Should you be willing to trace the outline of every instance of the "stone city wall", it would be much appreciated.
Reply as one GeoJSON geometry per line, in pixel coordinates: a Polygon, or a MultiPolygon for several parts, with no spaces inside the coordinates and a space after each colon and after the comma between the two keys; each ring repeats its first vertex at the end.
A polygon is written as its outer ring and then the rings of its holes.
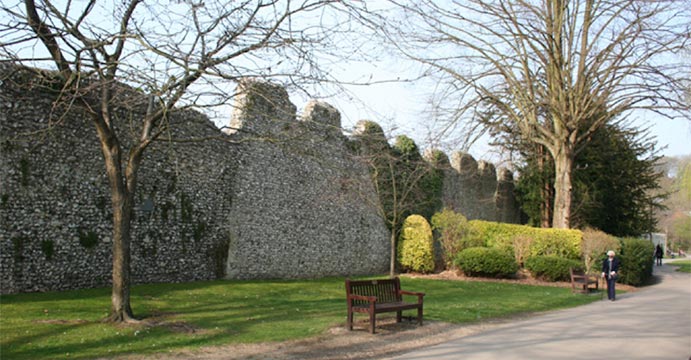
{"type": "Polygon", "coordinates": [[[445,179],[443,188],[442,201],[445,206],[463,214],[468,220],[477,219],[510,223],[520,223],[520,210],[514,195],[514,186],[513,175],[508,169],[500,169],[498,174],[494,165],[485,161],[476,161],[471,155],[464,152],[453,152],[450,159],[445,160],[448,165],[445,170],[445,179]]]}
{"type": "MultiPolygon", "coordinates": [[[[170,116],[171,130],[147,149],[140,169],[135,211],[132,227],[132,278],[135,283],[193,281],[220,278],[246,279],[267,278],[309,278],[333,275],[345,276],[386,272],[389,264],[388,229],[370,204],[376,197],[366,166],[351,155],[351,141],[342,134],[339,112],[324,102],[310,102],[298,120],[295,107],[282,87],[249,80],[242,83],[230,124],[234,131],[221,132],[207,117],[196,111],[185,110],[170,116]],[[178,139],[199,139],[180,143],[178,139]]],[[[112,214],[109,189],[97,137],[88,117],[76,106],[66,113],[56,106],[56,97],[38,88],[14,83],[3,68],[0,86],[0,293],[59,290],[110,285],[111,280],[112,214]]],[[[507,219],[498,208],[514,203],[492,193],[500,187],[492,169],[478,172],[467,185],[456,167],[444,185],[444,202],[472,218],[507,219]],[[488,206],[469,197],[486,199],[488,206]]],[[[120,137],[127,148],[128,121],[121,121],[120,137]]],[[[121,111],[120,117],[138,115],[121,111]]]]}

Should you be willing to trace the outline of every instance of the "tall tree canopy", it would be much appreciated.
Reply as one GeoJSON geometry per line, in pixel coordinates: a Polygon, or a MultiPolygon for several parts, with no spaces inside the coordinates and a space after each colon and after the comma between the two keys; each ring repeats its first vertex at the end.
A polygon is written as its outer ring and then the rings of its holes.
{"type": "Polygon", "coordinates": [[[575,157],[588,143],[594,133],[616,117],[636,109],[646,109],[671,117],[689,109],[684,99],[684,87],[689,83],[689,63],[677,55],[689,40],[691,9],[684,1],[606,0],[544,0],[536,1],[474,0],[452,1],[414,0],[392,0],[402,11],[403,17],[390,17],[391,24],[389,36],[403,55],[427,65],[430,73],[440,77],[437,112],[453,123],[465,122],[467,129],[483,128],[500,133],[508,129],[521,139],[544,147],[554,161],[554,206],[553,227],[564,228],[571,226],[572,182],[575,157]]]}
{"type": "MultiPolygon", "coordinates": [[[[354,52],[349,52],[346,34],[349,17],[361,10],[362,3],[331,0],[166,1],[147,2],[140,0],[108,1],[100,2],[95,0],[58,2],[47,0],[17,0],[2,3],[3,20],[0,24],[0,53],[5,63],[53,70],[49,72],[22,68],[44,77],[49,89],[54,89],[61,104],[55,110],[78,106],[85,111],[96,130],[110,187],[113,215],[113,287],[110,320],[129,321],[134,319],[130,303],[130,227],[139,171],[144,151],[168,130],[170,113],[189,107],[208,108],[229,103],[234,94],[234,86],[242,77],[281,78],[285,83],[302,88],[331,79],[329,73],[319,66],[317,59],[324,58],[334,62],[341,54],[352,57],[354,52]],[[120,109],[137,105],[138,109],[123,116],[120,109]]],[[[65,121],[64,116],[51,114],[51,121],[65,121]]]]}
{"type": "MultiPolygon", "coordinates": [[[[661,159],[648,132],[620,124],[609,124],[595,132],[589,146],[576,157],[574,175],[573,211],[572,215],[573,225],[580,227],[592,227],[617,236],[638,236],[655,231],[656,221],[653,213],[662,207],[665,194],[660,188],[660,179],[664,176],[657,166],[661,159]]],[[[533,225],[544,224],[544,206],[550,202],[548,197],[553,193],[553,177],[548,176],[553,167],[547,166],[539,166],[538,161],[542,155],[534,152],[534,147],[527,146],[522,152],[522,156],[528,160],[521,169],[517,188],[522,208],[533,225]]],[[[551,164],[552,159],[548,157],[544,161],[551,164]]]]}

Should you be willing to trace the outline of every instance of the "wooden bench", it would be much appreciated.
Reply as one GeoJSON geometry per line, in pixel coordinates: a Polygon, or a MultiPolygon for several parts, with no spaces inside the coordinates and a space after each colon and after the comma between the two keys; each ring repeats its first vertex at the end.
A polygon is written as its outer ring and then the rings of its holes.
{"type": "Polygon", "coordinates": [[[369,332],[375,334],[375,318],[377,313],[392,312],[396,312],[396,322],[401,322],[403,310],[408,310],[417,309],[417,323],[422,326],[423,316],[423,299],[425,293],[405,291],[400,289],[400,281],[398,277],[387,279],[368,280],[358,281],[353,281],[349,279],[345,281],[347,300],[347,326],[348,330],[353,330],[353,322],[354,312],[369,313],[369,332]],[[403,302],[403,295],[417,296],[417,302],[403,302]]]}
{"type": "Polygon", "coordinates": [[[597,275],[590,274],[586,274],[583,270],[570,268],[570,273],[572,292],[589,293],[590,290],[598,290],[599,286],[599,279],[597,275]],[[589,288],[593,284],[595,285],[594,289],[589,288]]]}

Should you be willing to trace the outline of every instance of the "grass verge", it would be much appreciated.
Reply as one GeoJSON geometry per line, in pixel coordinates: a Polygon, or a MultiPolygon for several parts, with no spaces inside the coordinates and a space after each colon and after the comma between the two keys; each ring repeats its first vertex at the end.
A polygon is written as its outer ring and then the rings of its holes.
{"type": "Polygon", "coordinates": [[[691,260],[677,260],[667,263],[670,265],[677,267],[676,271],[688,273],[691,273],[691,260]]]}
{"type": "MultiPolygon", "coordinates": [[[[131,290],[131,302],[136,315],[144,319],[141,323],[133,325],[119,325],[103,323],[110,305],[110,288],[58,292],[5,295],[0,300],[0,359],[85,359],[136,353],[144,354],[225,344],[279,341],[309,337],[322,333],[330,327],[344,325],[346,312],[344,278],[328,278],[315,280],[267,281],[218,281],[172,284],[151,284],[134,286],[131,290]]],[[[587,296],[571,293],[570,289],[494,282],[473,282],[402,278],[402,288],[425,293],[425,319],[459,323],[467,323],[576,306],[599,300],[601,296],[587,296]]]]}

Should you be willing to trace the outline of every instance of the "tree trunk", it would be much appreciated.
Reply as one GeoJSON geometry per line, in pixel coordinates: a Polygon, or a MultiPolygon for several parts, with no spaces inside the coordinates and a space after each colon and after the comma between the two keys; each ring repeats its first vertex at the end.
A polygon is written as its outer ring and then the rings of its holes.
{"type": "Polygon", "coordinates": [[[128,199],[128,196],[113,188],[113,239],[112,298],[111,313],[109,317],[109,321],[120,322],[127,322],[135,319],[134,318],[130,303],[130,268],[131,260],[130,249],[131,237],[130,233],[131,203],[128,199]]]}
{"type": "Polygon", "coordinates": [[[568,229],[570,226],[571,204],[572,198],[572,175],[574,159],[575,155],[572,148],[568,145],[564,145],[559,148],[557,152],[553,154],[555,165],[555,178],[554,189],[555,193],[554,198],[553,221],[552,227],[568,229]]]}
{"type": "Polygon", "coordinates": [[[544,181],[541,190],[542,202],[540,206],[541,214],[541,228],[550,228],[552,221],[552,216],[551,212],[552,208],[552,202],[553,198],[549,181],[544,181]]]}
{"type": "Polygon", "coordinates": [[[548,163],[549,164],[547,151],[543,145],[537,145],[538,149],[537,153],[538,155],[538,169],[541,180],[540,192],[542,200],[540,206],[540,226],[543,228],[549,228],[551,225],[552,195],[550,182],[549,182],[545,173],[545,169],[548,163]]]}
{"type": "Polygon", "coordinates": [[[390,269],[389,274],[392,279],[395,275],[396,253],[396,232],[395,228],[391,230],[390,245],[390,269]]]}
{"type": "Polygon", "coordinates": [[[119,149],[113,150],[104,153],[107,173],[111,187],[111,194],[113,214],[112,284],[111,309],[108,321],[119,322],[127,322],[135,320],[130,303],[130,281],[131,257],[130,253],[131,233],[132,194],[128,190],[123,179],[120,163],[119,149]]]}
{"type": "Polygon", "coordinates": [[[121,146],[113,130],[107,126],[109,118],[107,114],[102,116],[95,115],[93,120],[96,126],[97,133],[100,143],[108,180],[110,185],[113,216],[112,275],[111,310],[106,321],[119,322],[128,322],[135,321],[130,303],[130,275],[131,257],[130,253],[131,233],[131,218],[134,192],[129,182],[136,183],[136,177],[128,181],[123,174],[121,158],[121,146]]]}

